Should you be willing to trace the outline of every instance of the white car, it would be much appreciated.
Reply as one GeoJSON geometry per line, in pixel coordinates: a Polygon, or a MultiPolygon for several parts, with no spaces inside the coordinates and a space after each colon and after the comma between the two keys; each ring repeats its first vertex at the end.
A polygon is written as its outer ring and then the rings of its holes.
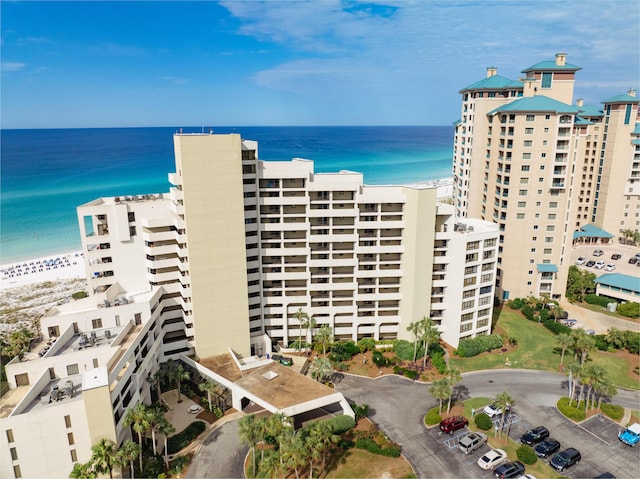
{"type": "Polygon", "coordinates": [[[506,452],[500,449],[492,449],[480,458],[477,462],[479,467],[485,470],[491,470],[504,463],[507,461],[507,456],[506,452]]]}
{"type": "MultiPolygon", "coordinates": [[[[495,403],[493,403],[486,406],[483,411],[486,415],[492,418],[496,416],[502,415],[502,409],[495,403]]],[[[508,406],[507,408],[507,412],[509,410],[508,406]]]]}
{"type": "Polygon", "coordinates": [[[586,258],[584,257],[579,257],[576,261],[575,265],[582,265],[586,262],[586,258]]]}
{"type": "Polygon", "coordinates": [[[616,265],[614,264],[607,264],[604,268],[605,271],[614,271],[616,269],[616,265]]]}
{"type": "Polygon", "coordinates": [[[603,255],[603,251],[601,250],[596,250],[593,252],[593,256],[601,256],[603,255]]]}
{"type": "Polygon", "coordinates": [[[603,269],[605,266],[605,262],[603,261],[599,261],[593,266],[597,269],[603,269]]]}

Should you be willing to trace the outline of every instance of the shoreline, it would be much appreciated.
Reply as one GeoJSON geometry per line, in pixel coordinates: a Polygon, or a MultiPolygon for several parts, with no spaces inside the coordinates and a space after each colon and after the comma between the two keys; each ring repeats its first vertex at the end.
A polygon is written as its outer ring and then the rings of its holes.
{"type": "Polygon", "coordinates": [[[41,257],[0,265],[0,290],[5,290],[49,281],[54,282],[61,280],[78,278],[79,279],[86,279],[86,274],[84,264],[83,252],[79,250],[65,253],[56,254],[52,254],[41,257]]]}

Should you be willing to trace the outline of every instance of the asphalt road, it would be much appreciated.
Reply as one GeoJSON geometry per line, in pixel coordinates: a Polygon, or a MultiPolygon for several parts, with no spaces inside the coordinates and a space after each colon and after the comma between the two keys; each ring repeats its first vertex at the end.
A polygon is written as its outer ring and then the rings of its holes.
{"type": "Polygon", "coordinates": [[[243,464],[249,448],[241,444],[238,432],[238,420],[226,423],[211,432],[204,441],[202,447],[194,456],[186,476],[187,479],[217,479],[240,478],[244,477],[243,464]]]}
{"type": "MultiPolygon", "coordinates": [[[[567,392],[567,378],[560,374],[521,370],[500,370],[464,374],[462,382],[455,389],[461,399],[472,397],[492,397],[505,390],[516,400],[514,411],[520,420],[512,426],[511,437],[517,438],[530,427],[545,424],[551,431],[553,436],[560,441],[563,447],[577,447],[583,454],[583,461],[566,472],[569,477],[592,477],[608,469],[618,477],[637,477],[640,472],[638,451],[623,446],[616,438],[617,427],[604,433],[602,438],[596,437],[599,431],[587,431],[564,418],[554,408],[558,398],[567,392]]],[[[402,446],[403,454],[414,468],[418,478],[445,478],[492,477],[492,473],[481,471],[474,463],[488,448],[483,448],[466,457],[446,445],[449,436],[441,434],[438,429],[426,429],[422,421],[426,411],[438,404],[428,393],[429,385],[416,383],[399,376],[387,376],[373,380],[362,377],[343,375],[336,383],[336,389],[358,404],[370,404],[370,417],[385,433],[390,439],[402,446]]],[[[621,391],[612,402],[640,410],[640,392],[621,391]]]]}

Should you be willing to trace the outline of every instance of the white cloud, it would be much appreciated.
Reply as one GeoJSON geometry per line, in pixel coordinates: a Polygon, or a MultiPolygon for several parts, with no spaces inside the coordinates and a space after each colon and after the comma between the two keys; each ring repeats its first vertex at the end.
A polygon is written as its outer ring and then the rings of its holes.
{"type": "Polygon", "coordinates": [[[2,72],[13,72],[23,70],[26,65],[25,63],[17,62],[3,62],[0,64],[0,68],[2,72]]]}

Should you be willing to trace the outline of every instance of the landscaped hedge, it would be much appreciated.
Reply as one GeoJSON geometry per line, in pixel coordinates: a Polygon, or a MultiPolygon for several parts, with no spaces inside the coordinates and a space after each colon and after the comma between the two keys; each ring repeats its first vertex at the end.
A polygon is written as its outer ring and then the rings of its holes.
{"type": "Polygon", "coordinates": [[[516,449],[516,453],[518,460],[524,464],[531,465],[535,463],[538,459],[536,454],[532,447],[527,445],[522,445],[516,449]]]}
{"type": "Polygon", "coordinates": [[[493,423],[491,419],[487,414],[483,413],[480,413],[475,415],[475,419],[474,420],[477,427],[482,430],[488,430],[492,428],[493,424],[493,423]]]}
{"type": "Polygon", "coordinates": [[[361,438],[356,441],[355,446],[357,448],[366,450],[371,453],[385,456],[390,457],[400,457],[400,449],[396,447],[391,447],[383,448],[372,439],[370,438],[361,438]]]}
{"type": "Polygon", "coordinates": [[[363,353],[367,351],[374,350],[376,345],[375,340],[372,338],[363,338],[359,340],[357,344],[361,352],[363,352],[363,353]]]}
{"type": "Polygon", "coordinates": [[[338,342],[334,344],[331,348],[331,354],[329,355],[329,359],[334,362],[338,362],[347,361],[351,359],[356,354],[360,353],[360,348],[352,341],[348,341],[346,342],[338,342]]]}
{"type": "Polygon", "coordinates": [[[461,340],[458,347],[457,354],[461,357],[472,357],[486,351],[490,351],[501,347],[503,342],[501,337],[495,333],[490,335],[485,335],[461,340]]]}
{"type": "Polygon", "coordinates": [[[419,374],[417,371],[409,369],[399,366],[394,366],[393,370],[394,374],[403,375],[409,378],[410,379],[415,380],[418,378],[419,374]]]}
{"type": "Polygon", "coordinates": [[[589,294],[585,295],[585,302],[589,303],[590,304],[599,305],[606,308],[608,304],[615,301],[610,298],[605,297],[594,294],[589,294]]]}
{"type": "Polygon", "coordinates": [[[640,303],[634,302],[626,302],[617,306],[617,312],[622,315],[626,317],[635,318],[640,317],[640,303]]]}
{"type": "Polygon", "coordinates": [[[384,356],[381,351],[375,350],[372,353],[372,360],[375,365],[379,368],[385,367],[390,365],[392,364],[392,360],[391,359],[384,356]]]}
{"type": "Polygon", "coordinates": [[[427,426],[432,426],[436,424],[439,424],[442,420],[442,418],[439,413],[437,407],[430,409],[427,413],[425,417],[425,422],[427,426]]]}
{"type": "Polygon", "coordinates": [[[550,331],[554,334],[557,335],[561,333],[570,334],[572,330],[571,328],[561,323],[557,323],[552,320],[548,320],[543,323],[544,327],[550,331]]]}
{"type": "Polygon", "coordinates": [[[351,417],[347,415],[340,415],[329,419],[325,420],[325,423],[331,426],[334,434],[338,435],[343,433],[355,427],[355,420],[351,417]]]}
{"type": "Polygon", "coordinates": [[[620,406],[612,404],[606,403],[602,403],[600,409],[601,407],[602,412],[610,418],[615,421],[619,421],[623,417],[624,413],[624,408],[620,406]]]}
{"type": "Polygon", "coordinates": [[[181,432],[168,438],[168,450],[169,454],[173,454],[190,444],[190,442],[205,430],[206,426],[203,421],[195,421],[189,425],[181,432]]]}
{"type": "Polygon", "coordinates": [[[565,396],[559,399],[557,403],[557,407],[560,412],[570,419],[576,421],[583,421],[586,417],[584,400],[580,402],[577,407],[569,404],[569,398],[565,396]]]}
{"type": "Polygon", "coordinates": [[[436,352],[432,354],[432,362],[433,366],[437,368],[437,369],[440,374],[444,373],[447,368],[447,366],[446,361],[445,361],[443,352],[439,351],[436,352]]]}

